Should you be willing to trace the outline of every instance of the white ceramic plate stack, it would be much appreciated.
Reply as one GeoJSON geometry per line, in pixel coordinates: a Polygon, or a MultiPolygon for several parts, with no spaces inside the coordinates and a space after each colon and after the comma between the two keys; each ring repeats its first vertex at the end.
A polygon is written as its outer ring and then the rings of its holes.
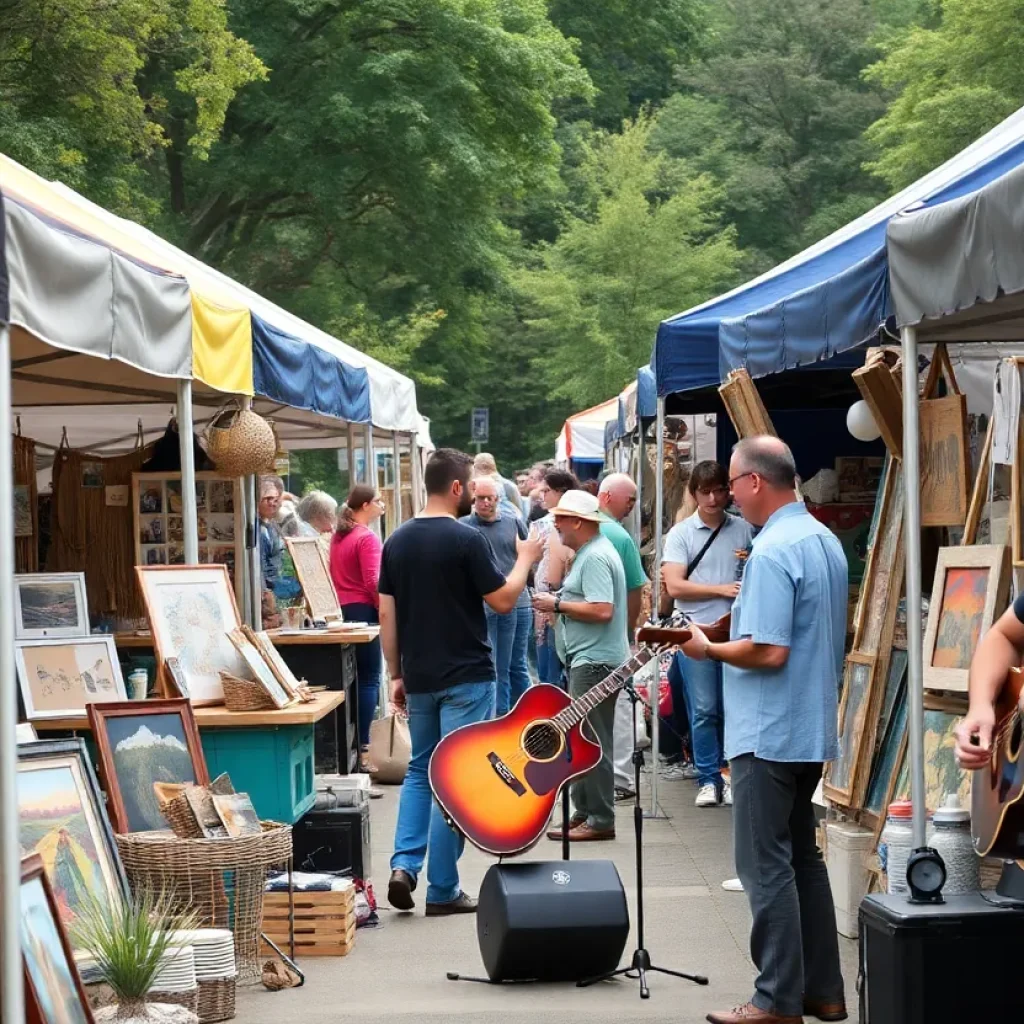
{"type": "Polygon", "coordinates": [[[151,987],[151,991],[165,993],[185,993],[196,990],[197,980],[194,952],[191,945],[169,946],[162,958],[160,968],[151,987]]]}
{"type": "Polygon", "coordinates": [[[180,931],[175,933],[176,941],[188,942],[193,950],[196,977],[199,983],[235,977],[237,972],[235,963],[234,940],[232,932],[220,929],[199,929],[191,931],[180,931]]]}

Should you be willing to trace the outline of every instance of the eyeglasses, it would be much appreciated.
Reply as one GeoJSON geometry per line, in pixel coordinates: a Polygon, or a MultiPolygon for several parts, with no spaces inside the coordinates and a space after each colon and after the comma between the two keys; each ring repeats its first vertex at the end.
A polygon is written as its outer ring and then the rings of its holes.
{"type": "Polygon", "coordinates": [[[482,496],[475,496],[473,500],[477,502],[481,502],[494,503],[499,499],[493,496],[482,496]]]}
{"type": "Polygon", "coordinates": [[[710,488],[697,488],[697,493],[705,497],[708,497],[712,495],[721,495],[727,493],[730,488],[727,486],[718,486],[710,488]]]}
{"type": "Polygon", "coordinates": [[[738,475],[729,479],[728,484],[729,489],[732,490],[736,481],[745,477],[757,475],[755,471],[749,471],[738,475]]]}

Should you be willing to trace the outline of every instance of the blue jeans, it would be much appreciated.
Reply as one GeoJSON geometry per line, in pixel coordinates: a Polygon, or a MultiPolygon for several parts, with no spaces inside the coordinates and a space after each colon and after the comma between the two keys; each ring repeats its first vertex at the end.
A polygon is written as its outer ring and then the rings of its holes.
{"type": "Polygon", "coordinates": [[[553,627],[546,625],[542,636],[538,638],[537,647],[537,659],[538,677],[540,682],[555,685],[561,685],[562,667],[557,655],[554,633],[553,627]]]}
{"type": "Polygon", "coordinates": [[[442,737],[462,726],[490,718],[493,714],[495,688],[493,681],[474,683],[461,683],[432,693],[407,694],[411,747],[411,758],[401,792],[391,868],[404,870],[415,880],[421,871],[429,848],[427,903],[445,903],[457,899],[461,892],[457,864],[464,847],[464,838],[446,824],[432,796],[428,778],[428,767],[431,755],[442,737]]]}
{"type": "MultiPolygon", "coordinates": [[[[376,716],[380,693],[380,681],[382,658],[379,636],[370,643],[354,645],[357,669],[358,691],[358,732],[360,748],[368,747],[370,726],[376,716]]],[[[380,623],[377,609],[372,605],[360,603],[351,603],[340,606],[346,621],[380,623]]]]}
{"type": "Polygon", "coordinates": [[[698,773],[698,784],[702,786],[710,783],[721,789],[723,781],[722,777],[724,728],[722,682],[722,663],[708,660],[695,661],[679,653],[676,657],[682,673],[690,726],[694,763],[698,773]]]}
{"type": "Polygon", "coordinates": [[[508,613],[500,614],[486,607],[488,634],[497,681],[496,704],[496,714],[500,716],[507,713],[531,684],[527,664],[527,648],[531,632],[533,610],[528,606],[518,606],[508,613]]]}

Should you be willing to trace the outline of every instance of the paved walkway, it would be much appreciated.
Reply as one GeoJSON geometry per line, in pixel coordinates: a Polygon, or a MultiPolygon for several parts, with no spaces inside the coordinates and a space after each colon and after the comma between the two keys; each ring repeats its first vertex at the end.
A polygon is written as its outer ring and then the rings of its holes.
{"type": "MultiPolygon", "coordinates": [[[[239,990],[238,1019],[249,1024],[344,1022],[348,1024],[378,1024],[402,1016],[421,1024],[457,1021],[532,1024],[542,1021],[575,1023],[607,1020],[622,1024],[642,1021],[687,1024],[703,1021],[707,1012],[744,1002],[752,992],[753,970],[747,955],[749,918],[745,896],[722,891],[720,882],[733,874],[730,809],[695,809],[693,782],[673,781],[659,784],[659,798],[667,818],[645,821],[646,942],[655,963],[711,978],[707,988],[666,976],[651,975],[651,1000],[641,1003],[636,981],[618,980],[580,991],[570,984],[492,986],[448,981],[445,973],[483,974],[473,916],[427,919],[422,916],[422,885],[416,894],[419,905],[414,915],[390,911],[384,901],[397,804],[398,788],[387,787],[385,799],[372,802],[373,877],[381,899],[381,928],[359,930],[354,951],[344,958],[302,960],[308,979],[302,989],[270,994],[260,986],[239,990]]],[[[627,890],[632,920],[635,927],[635,883],[631,805],[619,806],[616,841],[573,847],[573,856],[613,858],[627,890]]],[[[468,846],[461,863],[463,886],[474,895],[492,859],[468,846]]],[[[848,1001],[855,1006],[856,943],[841,939],[848,1001]]],[[[526,856],[537,859],[557,859],[561,846],[545,839],[526,856]]],[[[632,950],[635,936],[631,935],[626,954],[632,950]]]]}

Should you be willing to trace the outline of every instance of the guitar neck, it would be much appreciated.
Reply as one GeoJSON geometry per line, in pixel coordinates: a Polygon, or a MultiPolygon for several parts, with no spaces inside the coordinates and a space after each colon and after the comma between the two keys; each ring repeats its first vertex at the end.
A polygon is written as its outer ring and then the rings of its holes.
{"type": "Polygon", "coordinates": [[[657,652],[656,648],[644,646],[620,666],[554,717],[553,721],[564,730],[568,730],[583,720],[587,714],[622,688],[626,681],[656,656],[657,652]]]}

